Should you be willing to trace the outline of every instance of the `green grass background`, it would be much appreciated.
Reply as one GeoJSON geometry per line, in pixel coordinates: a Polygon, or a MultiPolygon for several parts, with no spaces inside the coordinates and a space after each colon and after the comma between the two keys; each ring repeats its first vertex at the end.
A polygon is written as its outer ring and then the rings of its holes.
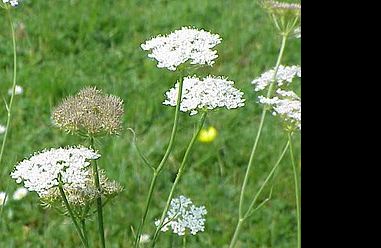
{"type": "MultiPolygon", "coordinates": [[[[196,205],[205,205],[208,212],[205,232],[188,238],[188,247],[227,247],[237,222],[239,192],[260,119],[261,106],[256,103],[257,95],[249,82],[266,70],[274,66],[280,43],[271,22],[256,1],[248,0],[185,0],[181,1],[137,0],[104,1],[98,0],[59,0],[49,1],[25,0],[18,9],[11,10],[16,24],[18,57],[18,84],[24,88],[24,94],[15,97],[13,118],[3,161],[0,168],[0,191],[9,190],[10,194],[19,186],[8,175],[16,163],[33,152],[44,148],[78,144],[82,142],[80,138],[68,135],[52,127],[50,116],[51,110],[64,97],[74,94],[84,86],[96,86],[107,93],[118,95],[125,101],[124,132],[118,137],[101,139],[98,144],[102,155],[99,166],[105,169],[109,177],[122,183],[125,188],[124,192],[105,208],[104,212],[108,247],[130,247],[133,240],[131,227],[136,229],[141,216],[152,172],[140,159],[132,143],[132,135],[126,130],[129,126],[136,131],[139,145],[149,159],[157,164],[165,150],[171,129],[174,108],[163,106],[164,92],[174,84],[178,75],[165,69],[159,69],[140,47],[141,43],[155,35],[168,33],[183,26],[194,26],[220,34],[223,40],[217,47],[219,57],[213,67],[198,70],[198,75],[214,74],[228,76],[245,93],[246,107],[236,110],[219,110],[208,115],[207,124],[215,126],[220,134],[212,144],[196,143],[190,158],[189,167],[175,195],[183,194],[191,198],[196,205]]],[[[43,209],[36,194],[32,193],[19,202],[9,201],[5,207],[0,224],[0,247],[80,247],[80,242],[69,219],[50,209],[43,209]]],[[[292,168],[287,154],[272,183],[273,187],[272,200],[245,223],[237,247],[296,247],[296,222],[292,168]]],[[[158,218],[164,206],[171,184],[190,138],[198,116],[190,117],[182,112],[176,145],[161,176],[154,195],[144,232],[152,234],[154,230],[154,220],[158,218]]],[[[277,159],[287,138],[278,119],[268,114],[249,183],[247,199],[254,194],[277,159]]],[[[12,47],[10,31],[5,10],[0,11],[0,96],[8,99],[7,90],[11,87],[12,71],[12,47]]],[[[287,45],[283,65],[300,64],[300,40],[290,39],[287,45]]],[[[181,239],[167,232],[161,235],[159,247],[179,247],[181,239]]],[[[95,215],[89,226],[91,240],[98,240],[95,215]]],[[[300,140],[296,135],[295,142],[297,163],[300,167],[300,140]]],[[[6,124],[5,105],[0,106],[0,124],[6,124]]],[[[300,86],[294,85],[299,90],[300,86]]]]}

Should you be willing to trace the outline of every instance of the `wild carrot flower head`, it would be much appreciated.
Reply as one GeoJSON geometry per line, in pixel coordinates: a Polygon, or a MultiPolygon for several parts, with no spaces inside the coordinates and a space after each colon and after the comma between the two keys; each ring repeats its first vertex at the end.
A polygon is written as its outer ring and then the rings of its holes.
{"type": "MultiPolygon", "coordinates": [[[[190,199],[184,196],[180,196],[177,198],[172,199],[170,204],[170,208],[164,221],[161,231],[166,232],[169,228],[172,228],[173,233],[177,234],[181,236],[185,235],[187,228],[191,234],[194,235],[201,231],[204,231],[204,226],[206,219],[203,217],[208,213],[204,206],[196,207],[190,199]]],[[[155,222],[156,227],[160,224],[160,220],[155,222]]]]}
{"type": "Polygon", "coordinates": [[[289,34],[294,31],[295,27],[297,26],[300,21],[301,11],[301,5],[298,3],[289,3],[281,2],[270,0],[263,0],[262,5],[267,11],[271,17],[273,21],[275,26],[282,35],[289,34]]]}
{"type": "Polygon", "coordinates": [[[68,97],[60,104],[55,108],[52,114],[52,119],[55,125],[64,130],[70,133],[77,133],[90,136],[101,136],[107,134],[118,134],[121,129],[123,111],[123,102],[119,97],[103,94],[99,89],[88,87],[81,90],[77,95],[68,97]]]}
{"type": "Polygon", "coordinates": [[[273,13],[279,15],[300,15],[301,9],[301,5],[298,3],[291,3],[281,2],[270,0],[263,0],[262,3],[263,7],[269,11],[271,13],[273,13]]]}
{"type": "Polygon", "coordinates": [[[19,1],[17,0],[3,0],[1,1],[5,4],[9,4],[13,7],[17,7],[19,5],[19,1]]]}
{"type": "MultiPolygon", "coordinates": [[[[286,66],[280,65],[276,75],[275,81],[278,87],[280,87],[284,85],[287,85],[292,82],[292,80],[296,77],[301,77],[301,67],[297,65],[298,66],[286,66]]],[[[275,68],[264,73],[258,78],[254,79],[251,83],[255,86],[254,90],[256,91],[260,91],[264,89],[270,85],[273,81],[274,78],[275,68]]]]}
{"type": "Polygon", "coordinates": [[[275,96],[271,98],[267,98],[259,95],[259,102],[263,104],[268,105],[273,109],[273,115],[279,115],[286,125],[286,130],[291,131],[296,128],[300,130],[301,128],[301,102],[299,97],[292,91],[286,91],[278,89],[275,96]]]}
{"type": "Polygon", "coordinates": [[[148,56],[158,61],[158,68],[166,68],[173,71],[181,64],[186,62],[189,60],[191,64],[208,65],[212,65],[218,56],[216,51],[211,49],[222,41],[218,34],[212,34],[204,30],[200,30],[189,27],[182,27],[182,28],[164,36],[160,35],[147,41],[141,45],[141,48],[151,52],[148,56]]]}
{"type": "MultiPolygon", "coordinates": [[[[198,113],[198,111],[207,109],[210,110],[224,107],[228,109],[232,109],[244,106],[243,92],[242,92],[234,87],[234,82],[222,77],[216,77],[210,75],[202,79],[195,77],[196,76],[183,78],[183,89],[180,107],[180,110],[184,112],[190,112],[190,116],[198,113]]],[[[162,103],[165,105],[176,106],[179,83],[177,82],[173,88],[166,92],[166,100],[162,103]]]]}
{"type": "Polygon", "coordinates": [[[275,84],[276,88],[274,96],[269,98],[261,95],[258,97],[259,103],[272,107],[273,115],[279,115],[286,125],[286,129],[290,131],[296,128],[301,130],[301,104],[300,97],[298,96],[292,91],[286,89],[294,79],[296,77],[301,77],[301,66],[282,66],[282,64],[279,68],[274,81],[275,68],[264,73],[258,78],[252,81],[256,91],[260,91],[266,89],[273,81],[275,84]]]}
{"type": "Polygon", "coordinates": [[[66,148],[54,148],[37,153],[29,158],[24,160],[17,164],[14,170],[11,174],[11,177],[16,180],[17,184],[23,182],[25,187],[30,191],[36,191],[40,197],[44,197],[48,195],[51,189],[57,187],[60,182],[65,190],[78,189],[86,189],[91,173],[88,167],[90,165],[89,160],[99,159],[100,155],[93,150],[83,147],[70,147],[66,148]]]}

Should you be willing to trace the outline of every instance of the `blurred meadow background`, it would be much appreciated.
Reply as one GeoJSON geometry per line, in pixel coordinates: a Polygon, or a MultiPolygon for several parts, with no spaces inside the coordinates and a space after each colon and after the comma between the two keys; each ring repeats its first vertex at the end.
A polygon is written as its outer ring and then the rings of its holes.
{"type": "MultiPolygon", "coordinates": [[[[11,195],[19,186],[8,176],[15,164],[34,152],[45,148],[79,144],[83,141],[76,136],[68,135],[52,126],[50,117],[51,111],[64,97],[75,94],[85,86],[95,86],[106,93],[120,96],[125,101],[124,130],[118,137],[104,138],[97,143],[102,156],[98,166],[105,169],[110,178],[120,182],[126,190],[104,208],[107,247],[131,247],[133,240],[132,227],[136,230],[141,217],[151,177],[151,171],[139,157],[133,144],[133,136],[126,128],[133,128],[137,135],[137,142],[149,160],[157,164],[166,148],[171,130],[174,108],[162,105],[165,91],[172,87],[178,77],[176,73],[156,67],[156,62],[147,58],[147,53],[139,47],[142,42],[159,34],[166,34],[183,26],[192,26],[219,34],[222,38],[222,43],[216,47],[219,56],[213,67],[203,68],[198,75],[223,75],[236,82],[235,86],[245,93],[246,107],[229,111],[221,110],[209,114],[206,124],[217,128],[218,136],[212,143],[197,143],[191,154],[189,165],[175,195],[183,194],[192,199],[196,205],[205,205],[208,211],[205,231],[196,236],[188,238],[188,247],[227,247],[237,222],[239,193],[259,122],[262,106],[257,103],[256,95],[250,82],[262,73],[275,65],[280,41],[269,18],[256,0],[190,0],[176,1],[154,0],[126,0],[114,1],[92,0],[58,0],[50,1],[24,0],[18,8],[12,10],[16,27],[18,58],[18,83],[25,91],[15,97],[13,117],[3,162],[0,168],[0,191],[8,191],[11,195]]],[[[71,220],[50,209],[43,209],[35,192],[20,201],[9,200],[4,207],[0,224],[0,247],[80,247],[81,243],[71,224],[71,220]]],[[[272,199],[245,223],[237,247],[296,247],[296,218],[292,167],[287,154],[261,199],[267,197],[269,190],[273,187],[272,199]]],[[[152,204],[143,233],[153,234],[155,228],[154,220],[159,218],[175,174],[199,117],[181,113],[180,125],[175,147],[159,180],[158,190],[154,192],[152,204]]],[[[269,114],[266,120],[248,189],[247,197],[254,195],[274,164],[287,140],[287,135],[282,129],[280,121],[269,114]]],[[[8,90],[12,84],[12,45],[10,29],[5,10],[0,11],[0,93],[2,98],[8,99],[8,90]]],[[[282,65],[300,64],[300,39],[289,39],[282,65]]],[[[180,247],[181,238],[169,232],[161,234],[158,247],[180,247]]],[[[89,223],[90,240],[98,240],[95,215],[89,223]]],[[[295,143],[297,165],[300,166],[300,136],[296,134],[295,143]]],[[[6,125],[6,109],[3,103],[0,107],[0,124],[6,125]]],[[[294,85],[296,91],[300,93],[300,86],[294,85]]]]}

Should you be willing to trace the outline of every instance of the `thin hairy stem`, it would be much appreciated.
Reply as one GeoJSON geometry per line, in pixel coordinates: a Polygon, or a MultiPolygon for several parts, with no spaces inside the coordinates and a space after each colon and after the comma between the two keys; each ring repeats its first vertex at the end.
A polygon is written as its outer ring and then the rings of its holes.
{"type": "Polygon", "coordinates": [[[182,242],[183,240],[182,244],[182,247],[185,248],[186,248],[186,235],[184,235],[183,238],[182,242]]]}
{"type": "Polygon", "coordinates": [[[297,247],[300,248],[301,246],[301,212],[300,214],[301,209],[300,207],[299,190],[298,171],[296,166],[293,152],[292,139],[292,135],[290,132],[288,135],[290,146],[290,157],[293,169],[294,178],[295,190],[295,196],[297,215],[297,247]]]}
{"type": "MultiPolygon", "coordinates": [[[[265,119],[267,112],[267,107],[264,107],[262,113],[255,141],[252,150],[249,160],[245,175],[241,189],[240,195],[239,206],[239,220],[236,226],[242,225],[242,221],[240,221],[244,219],[243,207],[244,201],[244,196],[249,177],[252,168],[255,155],[259,141],[262,131],[265,119]]],[[[269,87],[266,98],[269,98],[271,96],[275,82],[277,74],[283,55],[287,39],[288,34],[282,35],[282,40],[281,45],[276,64],[272,81],[269,87]]],[[[237,238],[234,233],[231,244],[236,244],[232,241],[237,238]]],[[[240,228],[238,227],[236,229],[239,233],[240,228]]],[[[250,210],[249,208],[246,212],[250,210]]],[[[230,246],[233,247],[235,246],[230,246]]]]}
{"type": "Polygon", "coordinates": [[[147,197],[143,215],[140,224],[138,228],[136,238],[135,236],[134,248],[138,248],[139,244],[140,237],[145,223],[148,212],[152,199],[153,192],[156,186],[157,178],[162,170],[172,150],[177,131],[179,119],[180,107],[182,94],[183,84],[182,74],[179,83],[178,92],[174,120],[171,134],[168,146],[164,155],[158,166],[154,171],[153,176],[151,180],[149,191],[147,197]]]}
{"type": "MultiPolygon", "coordinates": [[[[244,195],[253,163],[259,140],[261,136],[262,130],[267,112],[267,108],[265,106],[262,112],[261,118],[255,141],[252,150],[248,164],[244,180],[242,186],[240,195],[239,210],[239,218],[243,218],[243,209],[244,195]]],[[[280,50],[276,64],[273,78],[273,82],[270,85],[266,96],[268,99],[271,95],[274,86],[274,82],[283,56],[285,46],[287,38],[287,36],[283,36],[280,50]]]]}
{"type": "MultiPolygon", "coordinates": [[[[103,212],[103,208],[101,196],[102,190],[100,184],[97,160],[93,160],[93,169],[94,183],[99,193],[99,194],[96,201],[97,203],[98,223],[98,230],[102,248],[105,248],[105,238],[104,231],[103,212]]],[[[95,150],[94,142],[94,138],[90,136],[91,148],[95,150]]]]}
{"type": "Polygon", "coordinates": [[[7,109],[7,116],[6,129],[3,138],[3,140],[0,152],[0,167],[2,162],[5,147],[9,130],[10,129],[10,125],[12,114],[13,101],[15,93],[16,82],[17,76],[17,58],[16,43],[16,39],[13,21],[11,16],[10,9],[7,9],[7,13],[11,29],[12,38],[13,50],[13,76],[12,91],[9,103],[7,105],[6,103],[7,109]]]}
{"type": "Polygon", "coordinates": [[[239,234],[243,223],[248,217],[261,207],[268,201],[267,199],[262,202],[258,207],[254,209],[255,204],[258,198],[271,178],[278,167],[289,147],[290,143],[289,141],[288,141],[276,163],[268,175],[258,191],[254,197],[250,205],[250,206],[246,212],[243,217],[240,218],[238,222],[232,239],[229,248],[234,248],[238,239],[239,234]]]}
{"type": "Polygon", "coordinates": [[[60,183],[58,187],[62,198],[66,208],[75,226],[77,232],[82,242],[85,247],[88,247],[87,241],[82,232],[80,225],[79,225],[72,209],[68,201],[65,193],[62,186],[62,183],[60,183]]]}
{"type": "Polygon", "coordinates": [[[80,223],[81,221],[82,232],[86,242],[86,246],[88,247],[89,246],[88,243],[88,238],[86,226],[86,222],[85,219],[81,219],[80,223]]]}
{"type": "Polygon", "coordinates": [[[161,216],[160,223],[157,227],[153,238],[152,247],[155,247],[161,228],[170,205],[173,195],[178,184],[184,173],[187,161],[189,157],[191,149],[192,149],[195,142],[205,122],[205,121],[207,113],[206,110],[202,115],[199,123],[195,133],[194,133],[185,153],[181,164],[178,171],[176,178],[173,184],[170,192],[164,209],[161,216]]]}

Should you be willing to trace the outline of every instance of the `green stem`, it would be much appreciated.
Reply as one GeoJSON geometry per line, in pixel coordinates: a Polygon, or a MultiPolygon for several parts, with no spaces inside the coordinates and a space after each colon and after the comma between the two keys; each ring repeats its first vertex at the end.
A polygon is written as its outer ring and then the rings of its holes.
{"type": "Polygon", "coordinates": [[[288,141],[281,154],[276,163],[270,172],[261,186],[257,193],[254,197],[244,217],[244,219],[248,218],[252,213],[252,211],[251,211],[254,207],[257,200],[267,184],[275,172],[283,158],[290,144],[290,142],[288,141]]]}
{"type": "Polygon", "coordinates": [[[73,212],[67,199],[66,195],[64,191],[61,182],[58,187],[62,198],[66,207],[73,222],[76,228],[76,230],[78,234],[79,235],[82,242],[85,247],[88,247],[86,239],[83,234],[79,225],[73,212]]]}
{"type": "Polygon", "coordinates": [[[238,222],[235,229],[233,237],[230,243],[229,248],[233,248],[235,245],[238,239],[239,234],[241,230],[243,222],[244,222],[244,219],[242,218],[241,217],[238,221],[238,222]]]}
{"type": "Polygon", "coordinates": [[[181,247],[186,248],[186,235],[184,235],[183,238],[183,243],[182,241],[183,245],[183,246],[181,247]]]}
{"type": "MultiPolygon", "coordinates": [[[[265,119],[267,112],[267,107],[264,107],[262,113],[259,126],[254,144],[252,150],[246,171],[243,183],[241,188],[239,204],[239,220],[244,218],[243,210],[244,196],[244,195],[253,163],[258,144],[260,139],[265,119]]],[[[277,73],[282,59],[287,39],[288,34],[284,34],[283,36],[282,34],[282,41],[275,68],[272,82],[269,87],[266,97],[268,98],[271,96],[275,82],[277,73]]],[[[239,221],[237,225],[240,223],[239,221]]]]}
{"type": "Polygon", "coordinates": [[[11,14],[9,9],[7,9],[7,12],[10,25],[11,29],[13,46],[13,77],[12,92],[9,103],[7,106],[7,118],[6,129],[4,135],[0,153],[0,166],[2,161],[6,142],[10,126],[12,109],[15,92],[17,73],[17,59],[16,44],[16,40],[14,27],[11,14]]]}
{"type": "Polygon", "coordinates": [[[270,172],[251,202],[250,206],[242,218],[240,218],[237,225],[232,239],[229,248],[231,248],[235,247],[241,228],[242,223],[256,210],[267,201],[265,200],[258,208],[254,209],[255,204],[258,198],[273,175],[280,164],[290,144],[290,141],[288,141],[276,163],[270,172]]]}
{"type": "Polygon", "coordinates": [[[138,248],[139,244],[140,237],[145,223],[148,212],[152,199],[153,192],[156,185],[157,179],[171,152],[172,151],[175,138],[177,131],[179,119],[180,107],[183,85],[183,77],[181,76],[179,83],[176,107],[173,125],[171,134],[168,146],[164,155],[161,161],[158,166],[154,171],[153,177],[152,177],[149,190],[146,201],[145,206],[144,212],[139,226],[137,232],[137,234],[135,238],[134,247],[138,248]]]}
{"type": "Polygon", "coordinates": [[[202,115],[198,126],[188,146],[183,158],[182,162],[180,166],[175,180],[173,184],[169,195],[167,199],[166,205],[163,212],[162,213],[159,225],[157,226],[153,239],[152,247],[155,247],[160,231],[166,215],[175,190],[181,178],[184,173],[187,161],[190,154],[190,152],[199,134],[205,122],[205,121],[207,113],[205,110],[202,115]]]}
{"type": "Polygon", "coordinates": [[[81,219],[81,225],[84,238],[85,238],[87,248],[89,246],[88,243],[88,238],[86,226],[85,219],[81,219]]]}
{"type": "Polygon", "coordinates": [[[288,135],[290,146],[290,156],[293,168],[294,179],[295,189],[295,197],[297,212],[297,227],[298,231],[297,235],[298,241],[298,246],[296,247],[300,248],[301,246],[301,217],[300,210],[301,210],[300,206],[299,191],[298,172],[295,162],[294,158],[292,142],[292,137],[290,132],[288,135]]]}
{"type": "MultiPolygon", "coordinates": [[[[261,134],[263,126],[267,111],[267,109],[265,106],[262,112],[262,113],[258,131],[257,134],[252,150],[248,164],[244,180],[242,186],[240,195],[239,210],[239,218],[243,218],[243,207],[244,195],[250,173],[253,163],[256,151],[261,134]]],[[[271,95],[276,77],[283,55],[286,42],[287,38],[286,34],[285,36],[282,36],[282,41],[280,50],[276,64],[273,78],[273,82],[270,85],[266,96],[268,99],[271,95]]]]}
{"type": "MultiPolygon", "coordinates": [[[[102,201],[101,197],[102,191],[100,184],[99,175],[98,169],[97,160],[93,160],[93,169],[94,183],[99,193],[99,195],[96,200],[97,204],[98,222],[98,230],[101,242],[101,247],[104,248],[105,246],[104,224],[103,221],[103,210],[102,201]]],[[[94,138],[90,136],[91,148],[95,150],[94,142],[94,138]]]]}

